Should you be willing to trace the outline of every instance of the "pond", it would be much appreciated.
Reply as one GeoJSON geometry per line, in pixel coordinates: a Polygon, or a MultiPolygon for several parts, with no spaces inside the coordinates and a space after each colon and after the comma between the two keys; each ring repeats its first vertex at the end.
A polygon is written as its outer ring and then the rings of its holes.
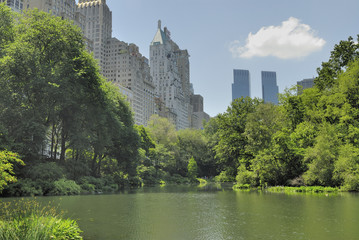
{"type": "Polygon", "coordinates": [[[67,216],[77,220],[83,232],[84,239],[91,240],[220,240],[257,240],[261,239],[268,240],[292,240],[306,239],[319,240],[358,239],[359,233],[359,195],[350,193],[324,194],[298,194],[290,195],[282,193],[273,193],[253,191],[249,192],[234,191],[227,187],[215,185],[201,188],[196,186],[183,186],[171,186],[142,188],[111,195],[87,195],[63,197],[45,197],[36,199],[42,202],[52,201],[67,212],[67,216]]]}

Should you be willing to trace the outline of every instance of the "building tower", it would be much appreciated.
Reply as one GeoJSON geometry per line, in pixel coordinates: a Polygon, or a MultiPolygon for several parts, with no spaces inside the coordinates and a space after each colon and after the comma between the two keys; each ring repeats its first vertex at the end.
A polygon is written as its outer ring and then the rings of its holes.
{"type": "Polygon", "coordinates": [[[102,73],[106,72],[106,51],[106,44],[108,40],[112,38],[112,13],[106,3],[106,0],[79,0],[78,4],[78,8],[79,12],[85,16],[86,22],[84,34],[87,38],[93,41],[93,50],[95,59],[97,59],[102,73]]]}
{"type": "Polygon", "coordinates": [[[297,81],[298,91],[297,89],[298,93],[298,94],[302,94],[304,89],[312,88],[314,85],[314,78],[307,78],[309,79],[304,79],[300,81],[297,81]],[[300,86],[302,87],[299,87],[300,86]]]}
{"type": "Polygon", "coordinates": [[[119,87],[122,93],[129,92],[124,90],[123,87],[131,91],[132,93],[132,98],[127,98],[131,106],[134,113],[134,120],[137,125],[146,125],[151,115],[155,113],[154,91],[154,87],[148,63],[148,59],[141,55],[138,47],[134,44],[128,44],[115,38],[112,38],[107,41],[106,48],[106,70],[104,71],[104,75],[107,79],[107,80],[112,82],[119,87]]]}
{"type": "Polygon", "coordinates": [[[233,72],[234,79],[234,83],[232,85],[232,101],[238,98],[245,97],[250,97],[250,74],[248,70],[246,70],[234,69],[233,72]]]}
{"type": "Polygon", "coordinates": [[[181,50],[175,42],[170,38],[170,33],[166,27],[162,31],[161,26],[161,21],[158,21],[158,29],[150,45],[150,66],[151,74],[155,88],[155,93],[158,97],[158,101],[160,105],[164,104],[166,108],[166,117],[175,124],[177,129],[182,129],[190,127],[190,95],[189,64],[189,53],[185,50],[181,50]]]}
{"type": "Polygon", "coordinates": [[[274,104],[278,104],[278,92],[279,94],[276,77],[276,72],[264,71],[261,72],[262,82],[262,97],[265,103],[266,103],[270,102],[274,104]]]}

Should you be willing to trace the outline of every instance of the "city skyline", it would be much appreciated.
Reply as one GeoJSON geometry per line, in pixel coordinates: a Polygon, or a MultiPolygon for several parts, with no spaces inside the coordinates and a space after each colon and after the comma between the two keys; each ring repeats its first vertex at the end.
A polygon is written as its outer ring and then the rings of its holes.
{"type": "Polygon", "coordinates": [[[202,0],[190,1],[181,1],[175,0],[170,2],[162,0],[151,1],[137,0],[132,1],[106,0],[113,14],[113,35],[123,41],[134,43],[139,46],[139,50],[144,56],[149,57],[149,44],[153,38],[153,27],[160,18],[165,25],[173,31],[173,37],[181,48],[187,49],[190,54],[190,66],[191,82],[194,86],[194,93],[203,95],[205,103],[205,111],[212,116],[225,112],[231,101],[231,84],[233,80],[233,69],[248,69],[251,73],[251,96],[261,98],[261,70],[276,71],[279,92],[294,85],[302,79],[315,77],[317,68],[321,66],[322,62],[327,61],[335,44],[352,36],[356,38],[358,31],[356,24],[359,20],[355,10],[359,8],[359,2],[353,0],[335,1],[328,1],[320,0],[314,1],[306,0],[298,2],[290,2],[282,0],[270,1],[255,1],[240,2],[233,0],[224,1],[214,0],[210,2],[202,0]],[[241,14],[238,14],[238,9],[242,9],[241,14]],[[296,49],[297,40],[300,43],[296,49]]]}

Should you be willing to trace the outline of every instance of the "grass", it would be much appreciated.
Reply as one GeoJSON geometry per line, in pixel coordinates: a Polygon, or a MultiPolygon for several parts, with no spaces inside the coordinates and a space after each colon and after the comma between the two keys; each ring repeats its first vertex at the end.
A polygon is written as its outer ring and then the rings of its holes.
{"type": "Polygon", "coordinates": [[[25,200],[23,199],[19,201],[9,202],[0,202],[0,240],[44,240],[55,239],[59,240],[72,239],[82,239],[80,234],[81,232],[75,220],[61,218],[63,217],[63,213],[58,214],[55,208],[50,206],[50,204],[46,206],[42,206],[34,200],[25,200]]]}
{"type": "Polygon", "coordinates": [[[331,187],[315,186],[310,186],[292,187],[277,186],[275,187],[269,187],[267,190],[267,191],[272,192],[278,192],[297,193],[329,193],[338,192],[339,190],[340,189],[331,187]]]}

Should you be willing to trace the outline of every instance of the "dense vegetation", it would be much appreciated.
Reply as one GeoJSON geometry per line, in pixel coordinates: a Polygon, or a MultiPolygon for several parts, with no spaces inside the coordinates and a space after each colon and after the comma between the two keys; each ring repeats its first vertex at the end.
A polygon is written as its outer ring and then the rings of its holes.
{"type": "Polygon", "coordinates": [[[66,239],[70,239],[74,240],[83,238],[80,235],[81,231],[77,225],[76,221],[64,218],[61,214],[58,214],[55,208],[50,206],[40,206],[40,204],[34,200],[20,200],[22,201],[6,202],[0,202],[0,240],[31,240],[66,239]]]}
{"type": "Polygon", "coordinates": [[[152,116],[147,127],[134,125],[130,107],[115,87],[101,76],[97,63],[86,50],[81,31],[71,23],[35,10],[17,16],[1,4],[0,10],[0,191],[4,187],[2,194],[9,196],[78,194],[82,192],[112,192],[126,186],[136,186],[166,182],[185,183],[197,181],[198,177],[204,178],[208,177],[218,181],[236,181],[239,186],[269,186],[282,185],[291,186],[314,185],[336,187],[352,191],[359,191],[359,69],[358,46],[351,38],[336,45],[328,62],[323,63],[318,72],[316,87],[304,90],[293,88],[280,95],[280,105],[265,104],[259,99],[242,98],[234,100],[226,111],[211,119],[202,130],[188,129],[177,131],[171,122],[156,115],[152,116]]]}

